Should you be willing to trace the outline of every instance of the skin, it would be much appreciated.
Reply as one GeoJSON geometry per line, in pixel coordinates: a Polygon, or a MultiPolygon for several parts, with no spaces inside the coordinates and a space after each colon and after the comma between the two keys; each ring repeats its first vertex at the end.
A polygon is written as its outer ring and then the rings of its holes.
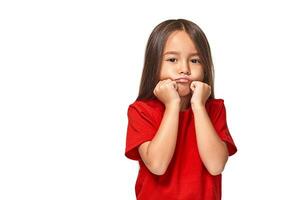
{"type": "Polygon", "coordinates": [[[158,99],[165,104],[165,111],[159,128],[156,134],[152,140],[145,142],[139,146],[139,152],[144,163],[151,172],[157,175],[163,175],[166,171],[175,151],[178,130],[179,112],[185,110],[190,105],[194,115],[197,144],[201,159],[207,169],[211,175],[219,175],[223,170],[228,158],[228,153],[226,144],[219,137],[215,130],[205,109],[205,104],[211,93],[211,87],[202,81],[204,77],[204,69],[200,61],[200,57],[196,55],[197,51],[192,40],[185,31],[175,31],[169,37],[164,48],[163,55],[163,60],[160,75],[160,79],[153,92],[158,99]],[[187,73],[191,81],[187,83],[180,83],[175,81],[175,79],[187,73]],[[168,51],[174,51],[178,53],[169,54],[168,51]]]}
{"type": "MultiPolygon", "coordinates": [[[[189,105],[191,98],[192,93],[191,89],[195,86],[193,81],[202,81],[204,78],[204,71],[200,61],[200,57],[197,55],[192,55],[198,53],[192,41],[187,34],[183,31],[176,31],[171,34],[166,42],[166,44],[163,53],[163,59],[161,67],[160,76],[160,80],[161,80],[158,84],[156,89],[159,90],[159,88],[165,84],[169,84],[173,85],[174,89],[169,92],[172,93],[177,93],[174,91],[176,90],[178,95],[173,94],[171,98],[166,101],[163,99],[161,100],[166,104],[175,101],[175,102],[179,100],[180,97],[180,111],[185,110],[189,105]],[[186,83],[176,83],[175,79],[187,74],[191,74],[187,76],[189,76],[192,82],[186,83]],[[173,53],[167,53],[171,51],[179,52],[177,54],[173,53]],[[192,88],[189,86],[193,86],[192,88]]],[[[164,98],[162,94],[160,97],[164,98]]],[[[195,99],[193,97],[193,102],[195,99]]]]}

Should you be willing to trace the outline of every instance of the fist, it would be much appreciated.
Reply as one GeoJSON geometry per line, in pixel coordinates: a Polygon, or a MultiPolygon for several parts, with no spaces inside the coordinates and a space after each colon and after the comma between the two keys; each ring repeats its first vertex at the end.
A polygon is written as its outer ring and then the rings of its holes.
{"type": "Polygon", "coordinates": [[[168,105],[172,103],[180,103],[180,97],[177,91],[178,88],[177,85],[176,81],[172,81],[171,79],[164,79],[166,80],[159,81],[156,86],[153,92],[156,97],[167,106],[168,105]]]}
{"type": "Polygon", "coordinates": [[[193,81],[190,86],[191,89],[193,94],[191,98],[191,106],[195,107],[196,106],[205,106],[205,104],[211,93],[211,87],[207,84],[203,82],[199,81],[193,81]]]}

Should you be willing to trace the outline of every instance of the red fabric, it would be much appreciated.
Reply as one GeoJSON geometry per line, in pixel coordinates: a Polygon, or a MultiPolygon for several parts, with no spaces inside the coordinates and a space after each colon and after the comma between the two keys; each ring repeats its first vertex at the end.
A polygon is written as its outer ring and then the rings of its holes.
{"type": "MultiPolygon", "coordinates": [[[[151,141],[158,129],[164,113],[164,104],[157,99],[151,100],[139,100],[132,103],[128,108],[128,123],[126,141],[125,156],[130,159],[138,161],[140,166],[135,186],[135,193],[138,200],[219,200],[221,199],[221,183],[222,175],[213,176],[207,170],[203,164],[199,155],[196,138],[193,113],[191,108],[179,113],[179,122],[176,148],[171,161],[165,174],[161,175],[156,175],[150,172],[140,157],[138,150],[139,145],[147,141],[151,141]]],[[[206,103],[206,109],[213,125],[216,131],[222,140],[226,142],[230,156],[236,153],[237,149],[228,129],[226,121],[226,112],[223,99],[209,99],[206,103]]]]}

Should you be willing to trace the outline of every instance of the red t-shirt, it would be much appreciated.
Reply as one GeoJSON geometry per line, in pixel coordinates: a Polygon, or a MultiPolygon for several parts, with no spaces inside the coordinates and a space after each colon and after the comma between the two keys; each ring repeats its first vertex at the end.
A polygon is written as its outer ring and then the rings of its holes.
{"type": "MultiPolygon", "coordinates": [[[[150,172],[142,160],[138,151],[139,145],[152,139],[155,135],[160,125],[164,112],[165,107],[163,103],[157,99],[150,100],[138,100],[128,106],[128,123],[126,141],[125,156],[130,159],[138,160],[140,166],[135,186],[135,193],[138,200],[221,200],[221,174],[214,176],[209,173],[202,162],[198,151],[193,112],[190,106],[187,110],[180,111],[179,116],[178,133],[176,147],[174,154],[166,172],[162,175],[156,175],[150,172]]],[[[236,153],[237,149],[228,129],[226,119],[226,112],[223,99],[208,99],[205,106],[208,114],[215,129],[222,140],[226,142],[230,156],[236,153]]]]}

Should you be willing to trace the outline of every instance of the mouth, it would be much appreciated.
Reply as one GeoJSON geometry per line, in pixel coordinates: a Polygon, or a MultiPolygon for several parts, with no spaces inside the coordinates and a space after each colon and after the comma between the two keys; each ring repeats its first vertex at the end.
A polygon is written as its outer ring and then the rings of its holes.
{"type": "Polygon", "coordinates": [[[188,78],[179,78],[174,80],[178,83],[189,83],[190,81],[190,79],[188,78]]]}

